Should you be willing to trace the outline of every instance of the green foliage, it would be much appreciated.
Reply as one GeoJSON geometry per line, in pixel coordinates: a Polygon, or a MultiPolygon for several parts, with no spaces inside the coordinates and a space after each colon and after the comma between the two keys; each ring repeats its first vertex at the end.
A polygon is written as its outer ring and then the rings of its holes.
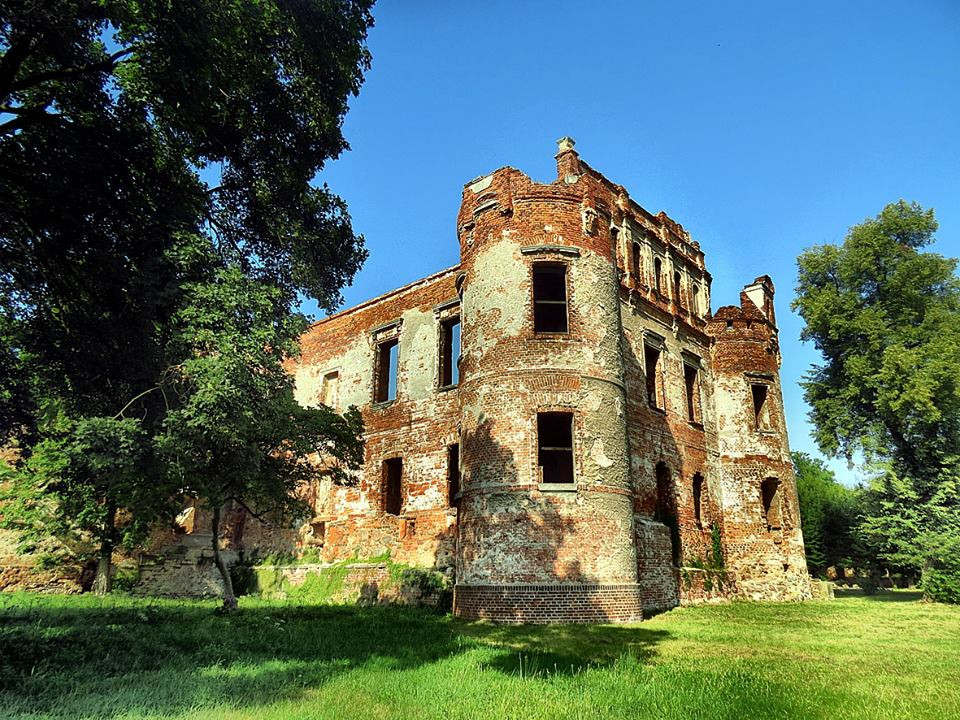
{"type": "Polygon", "coordinates": [[[940,539],[939,543],[931,554],[927,565],[924,569],[921,579],[921,587],[926,597],[935,601],[947,603],[960,604],[960,535],[950,535],[944,534],[940,539]]]}
{"type": "Polygon", "coordinates": [[[23,552],[46,552],[47,560],[60,554],[84,560],[95,553],[105,542],[110,550],[119,543],[131,548],[143,539],[149,527],[169,505],[170,489],[164,486],[144,483],[151,461],[149,440],[139,420],[95,417],[74,421],[60,420],[57,432],[48,434],[21,468],[11,472],[12,478],[0,492],[3,509],[0,527],[19,531],[23,552]],[[118,517],[118,508],[126,512],[118,517]]]}
{"type": "Polygon", "coordinates": [[[828,245],[808,249],[798,258],[799,272],[795,307],[806,322],[802,339],[813,341],[825,360],[808,374],[804,387],[820,449],[833,456],[862,452],[875,476],[864,492],[864,519],[857,531],[871,551],[893,568],[918,570],[927,564],[942,536],[960,537],[960,360],[960,279],[956,276],[957,261],[922,249],[932,242],[937,225],[932,211],[902,201],[887,206],[878,216],[851,228],[842,246],[828,245]]]}
{"type": "Polygon", "coordinates": [[[282,363],[297,354],[297,338],[306,321],[294,308],[304,294],[330,310],[367,254],[342,201],[314,179],[325,163],[347,147],[340,129],[350,95],[357,93],[370,60],[364,41],[372,20],[369,0],[151,3],[134,0],[57,0],[25,3],[0,0],[0,237],[0,443],[17,440],[24,455],[39,454],[17,477],[5,519],[35,539],[42,526],[69,546],[78,534],[101,540],[101,555],[108,558],[113,541],[134,541],[167,507],[172,488],[206,500],[212,508],[229,499],[263,510],[297,511],[294,489],[308,474],[306,456],[320,452],[334,460],[325,470],[342,482],[348,481],[359,451],[360,414],[299,408],[282,363]]]}
{"type": "Polygon", "coordinates": [[[710,561],[712,566],[716,568],[723,568],[725,564],[724,562],[723,547],[720,529],[718,525],[714,524],[711,529],[711,556],[710,561]]]}
{"type": "Polygon", "coordinates": [[[860,492],[842,485],[822,461],[801,452],[794,452],[792,456],[796,475],[797,489],[807,563],[810,573],[821,574],[830,566],[849,567],[861,567],[870,561],[862,554],[856,534],[856,528],[862,508],[860,492]]]}

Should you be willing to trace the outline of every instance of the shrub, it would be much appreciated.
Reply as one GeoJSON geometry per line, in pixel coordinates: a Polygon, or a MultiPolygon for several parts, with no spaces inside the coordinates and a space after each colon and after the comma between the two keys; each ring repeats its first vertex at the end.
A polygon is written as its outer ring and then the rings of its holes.
{"type": "Polygon", "coordinates": [[[955,604],[960,604],[960,537],[939,538],[934,552],[922,574],[920,586],[926,598],[934,601],[955,604]]]}

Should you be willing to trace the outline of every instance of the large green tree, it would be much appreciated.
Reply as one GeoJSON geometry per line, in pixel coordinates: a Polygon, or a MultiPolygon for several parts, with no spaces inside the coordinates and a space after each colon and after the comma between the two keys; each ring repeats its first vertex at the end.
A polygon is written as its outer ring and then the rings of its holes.
{"type": "MultiPolygon", "coordinates": [[[[122,0],[0,0],[0,340],[0,442],[18,438],[25,457],[35,441],[45,442],[44,467],[49,469],[56,442],[64,459],[81,426],[91,447],[103,448],[109,437],[134,419],[139,431],[127,435],[156,476],[163,475],[156,438],[168,431],[170,414],[191,401],[182,370],[202,352],[202,341],[186,342],[181,319],[207,297],[196,288],[221,285],[224,272],[234,272],[269,289],[269,312],[254,312],[258,321],[286,333],[276,347],[288,348],[298,327],[296,305],[304,294],[330,310],[366,255],[361,238],[353,232],[344,203],[315,179],[325,163],[347,147],[340,128],[350,95],[357,93],[370,60],[365,41],[372,0],[188,0],[181,2],[122,0]]],[[[86,501],[88,511],[67,516],[80,529],[117,539],[115,508],[131,511],[140,498],[128,484],[85,483],[65,472],[62,483],[35,483],[38,490],[57,487],[60,508],[86,501]]],[[[280,353],[252,358],[223,343],[217,352],[262,365],[249,371],[275,373],[280,353]]],[[[115,456],[117,477],[127,472],[123,459],[115,456]]],[[[113,551],[105,541],[100,556],[113,551]]],[[[100,463],[99,476],[111,473],[100,463]]]]}
{"type": "Polygon", "coordinates": [[[804,385],[818,444],[829,456],[862,454],[876,474],[867,491],[868,512],[860,530],[882,559],[903,569],[934,568],[943,563],[943,548],[960,537],[960,355],[960,281],[956,276],[957,261],[923,249],[932,242],[937,226],[933,211],[902,201],[886,206],[878,216],[851,228],[843,244],[817,246],[806,251],[798,258],[799,272],[795,308],[807,323],[801,337],[815,343],[824,360],[813,368],[804,385]]]}

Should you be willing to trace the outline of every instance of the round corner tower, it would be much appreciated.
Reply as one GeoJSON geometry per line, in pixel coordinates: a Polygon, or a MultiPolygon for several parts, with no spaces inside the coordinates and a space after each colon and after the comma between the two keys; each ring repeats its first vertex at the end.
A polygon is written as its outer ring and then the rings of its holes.
{"type": "Polygon", "coordinates": [[[458,221],[462,272],[459,281],[464,332],[460,373],[462,480],[454,612],[460,616],[519,622],[572,621],[626,621],[642,619],[642,603],[638,580],[628,445],[616,244],[602,197],[608,196],[596,178],[582,171],[571,140],[560,140],[557,182],[540,185],[513,168],[504,168],[465,185],[458,221]]]}
{"type": "Polygon", "coordinates": [[[810,598],[794,471],[790,455],[779,372],[780,356],[774,310],[774,286],[769,276],[761,276],[742,290],[740,306],[720,307],[708,324],[708,332],[713,338],[712,359],[719,432],[719,459],[725,506],[723,510],[723,539],[726,561],[736,576],[740,594],[751,599],[797,600],[810,598]]]}

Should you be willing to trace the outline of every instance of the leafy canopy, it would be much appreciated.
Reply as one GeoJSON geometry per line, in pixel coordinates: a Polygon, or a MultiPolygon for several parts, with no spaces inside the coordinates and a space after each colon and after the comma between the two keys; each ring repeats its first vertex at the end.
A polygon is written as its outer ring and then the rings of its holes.
{"type": "Polygon", "coordinates": [[[960,281],[956,276],[957,261],[922,249],[930,244],[938,227],[932,210],[902,201],[886,206],[878,216],[851,228],[843,244],[812,247],[800,255],[797,294],[794,306],[806,322],[801,338],[814,342],[824,360],[813,368],[803,384],[820,449],[832,456],[862,453],[875,474],[864,496],[865,510],[859,532],[881,557],[894,566],[915,569],[936,567],[944,562],[943,549],[960,537],[960,360],[960,281]]]}

